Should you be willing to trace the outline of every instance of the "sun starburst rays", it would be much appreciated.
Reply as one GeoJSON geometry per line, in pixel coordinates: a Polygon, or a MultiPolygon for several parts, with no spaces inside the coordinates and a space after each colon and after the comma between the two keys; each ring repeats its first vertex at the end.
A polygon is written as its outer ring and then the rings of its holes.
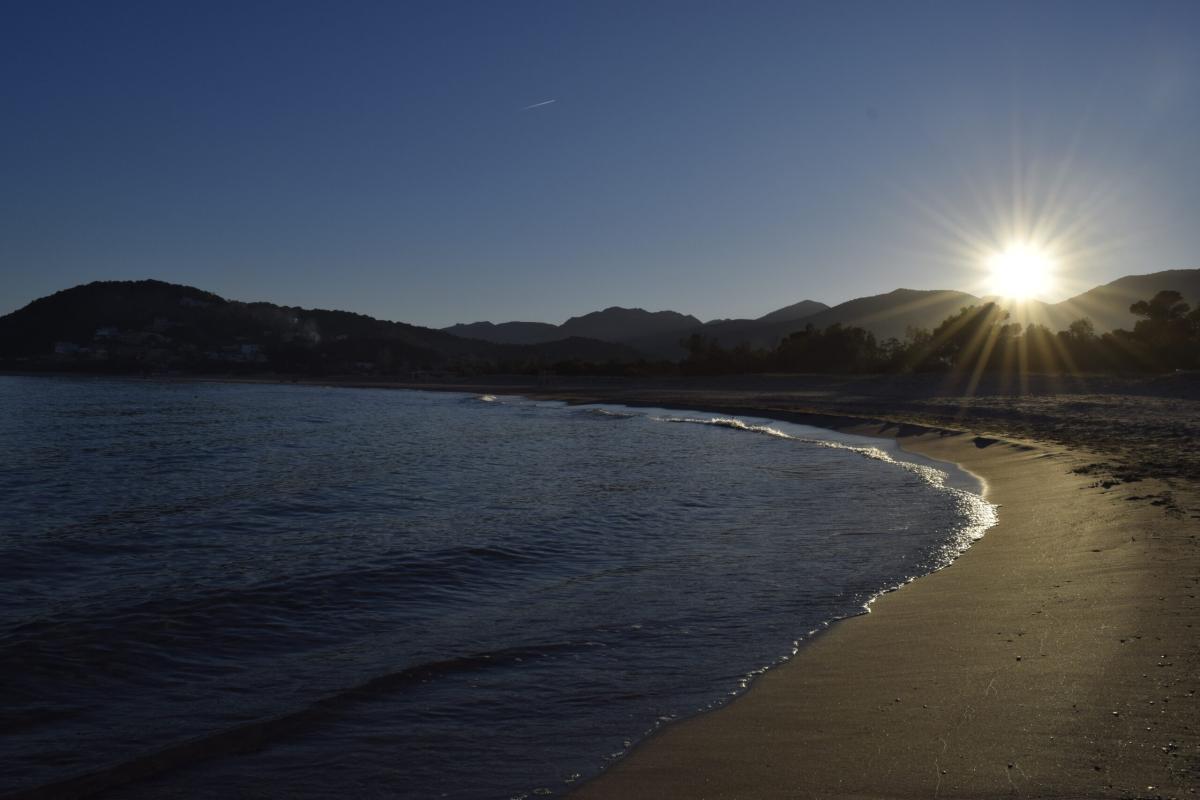
{"type": "Polygon", "coordinates": [[[978,296],[1003,298],[1007,307],[1016,308],[1036,300],[1055,303],[1092,287],[1092,268],[1129,249],[1136,237],[1120,236],[1110,221],[1122,195],[1119,188],[1068,155],[1054,162],[1026,159],[1014,134],[1014,149],[1007,173],[961,169],[959,186],[947,193],[930,189],[902,191],[906,204],[923,218],[914,226],[916,247],[908,255],[962,276],[960,287],[978,296]],[[1003,263],[1005,276],[997,275],[999,265],[1003,263]]]}

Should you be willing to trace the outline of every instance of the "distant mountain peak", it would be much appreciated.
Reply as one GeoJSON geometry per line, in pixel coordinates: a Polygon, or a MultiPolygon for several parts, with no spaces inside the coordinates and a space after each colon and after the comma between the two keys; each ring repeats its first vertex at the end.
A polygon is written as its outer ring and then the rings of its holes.
{"type": "Polygon", "coordinates": [[[460,323],[441,329],[445,332],[458,336],[505,344],[540,344],[564,338],[559,332],[558,327],[547,323],[515,321],[496,324],[489,321],[481,321],[467,324],[460,323]]]}
{"type": "Polygon", "coordinates": [[[613,342],[623,342],[648,336],[693,328],[703,324],[696,317],[669,310],[651,312],[641,308],[629,308],[610,305],[607,309],[569,318],[559,329],[564,335],[579,336],[613,342]]]}
{"type": "Polygon", "coordinates": [[[779,322],[802,319],[829,308],[828,304],[806,299],[776,310],[757,318],[755,321],[760,323],[779,322]]]}
{"type": "MultiPolygon", "coordinates": [[[[682,357],[681,341],[696,332],[731,347],[744,342],[756,347],[773,347],[781,339],[809,325],[822,329],[834,324],[862,327],[881,339],[902,338],[912,328],[932,329],[963,307],[992,301],[959,291],[898,288],[884,294],[856,298],[832,307],[808,299],[771,312],[756,320],[728,319],[702,324],[696,317],[669,310],[656,311],[616,306],[573,317],[560,326],[542,322],[462,323],[438,331],[349,312],[238,302],[199,289],[155,280],[97,281],[40,298],[0,319],[0,358],[52,359],[62,356],[57,345],[88,352],[93,360],[149,358],[157,365],[224,363],[229,347],[274,353],[284,367],[302,356],[323,369],[337,363],[355,370],[378,360],[374,369],[398,369],[400,365],[445,364],[459,358],[526,363],[575,358],[602,360],[635,358],[638,352],[660,358],[682,357]]],[[[1057,332],[1079,318],[1089,318],[1098,332],[1134,327],[1130,305],[1164,290],[1178,290],[1189,304],[1200,307],[1200,269],[1175,269],[1146,274],[1124,276],[1056,304],[1000,302],[1015,323],[1041,325],[1057,332]]]]}

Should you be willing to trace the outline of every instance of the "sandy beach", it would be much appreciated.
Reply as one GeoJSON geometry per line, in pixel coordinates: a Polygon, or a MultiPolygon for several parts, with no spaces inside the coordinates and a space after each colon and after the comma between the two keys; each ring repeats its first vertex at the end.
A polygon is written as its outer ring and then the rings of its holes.
{"type": "Polygon", "coordinates": [[[1200,787],[1200,629],[1200,530],[1190,433],[1198,421],[1191,383],[1067,391],[1028,396],[929,397],[864,383],[855,391],[752,385],[722,387],[488,386],[484,388],[580,402],[597,401],[679,406],[812,422],[860,434],[896,437],[905,449],[958,464],[985,480],[987,498],[1000,507],[998,524],[955,563],[879,599],[871,614],[845,620],[803,645],[794,660],[770,671],[726,707],[666,727],[572,797],[587,798],[1189,797],[1200,787]]]}
{"type": "Polygon", "coordinates": [[[905,800],[1200,800],[1200,0],[1013,0],[658,2],[66,2],[6,5],[0,158],[0,799],[905,800]]]}
{"type": "MultiPolygon", "coordinates": [[[[1088,462],[1066,451],[979,440],[968,434],[922,433],[900,437],[905,449],[957,463],[986,480],[988,500],[1001,506],[999,523],[954,564],[877,600],[871,614],[840,622],[805,646],[792,661],[760,678],[747,693],[720,710],[669,727],[573,796],[581,798],[999,797],[1170,797],[1192,795],[1200,777],[1197,755],[1197,595],[1196,524],[1137,498],[1154,488],[1150,480],[1104,489],[1089,475],[1072,472],[1088,462]]],[[[855,433],[886,434],[895,427],[862,424],[855,433]]]]}

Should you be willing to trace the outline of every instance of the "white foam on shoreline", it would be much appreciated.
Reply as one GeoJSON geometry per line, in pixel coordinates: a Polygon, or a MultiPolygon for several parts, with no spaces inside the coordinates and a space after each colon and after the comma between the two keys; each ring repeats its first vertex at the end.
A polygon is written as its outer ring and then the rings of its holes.
{"type": "MultiPolygon", "coordinates": [[[[490,400],[558,409],[569,408],[607,417],[620,418],[643,417],[653,422],[713,426],[795,442],[800,444],[850,452],[862,457],[896,466],[918,477],[932,489],[951,495],[963,520],[962,524],[954,530],[924,572],[904,577],[874,593],[854,612],[826,620],[794,641],[789,653],[742,676],[733,690],[697,713],[712,710],[744,692],[757,677],[794,657],[804,643],[839,621],[871,612],[871,607],[879,598],[904,586],[923,576],[943,569],[951,564],[976,541],[983,537],[998,520],[998,507],[983,498],[981,479],[952,464],[945,465],[962,473],[954,482],[965,485],[978,485],[979,493],[951,485],[951,473],[938,467],[897,458],[881,447],[851,442],[869,438],[829,430],[829,434],[849,441],[789,433],[776,425],[825,432],[807,425],[782,422],[771,424],[715,414],[707,416],[683,416],[689,412],[660,407],[639,407],[616,404],[591,404],[572,406],[562,401],[542,401],[514,395],[499,398],[489,395],[490,400]]],[[[661,719],[646,734],[647,736],[672,719],[661,719]]],[[[946,463],[914,455],[913,458],[940,464],[946,463]]],[[[612,754],[618,758],[624,752],[612,754]]]]}
{"type": "MultiPolygon", "coordinates": [[[[937,571],[947,566],[997,523],[997,506],[986,501],[982,495],[982,481],[952,464],[946,466],[960,472],[962,476],[955,483],[969,482],[981,486],[978,493],[952,485],[951,475],[947,470],[909,460],[898,459],[881,447],[852,443],[831,438],[796,435],[776,426],[807,428],[811,426],[788,423],[769,424],[745,421],[735,416],[712,415],[700,417],[684,416],[687,412],[661,407],[640,407],[600,403],[572,406],[562,401],[535,400],[519,395],[494,396],[489,394],[476,398],[488,402],[512,403],[558,409],[570,408],[612,418],[644,417],[655,422],[708,425],[793,441],[802,444],[851,452],[862,457],[894,465],[915,475],[932,488],[952,495],[965,522],[951,536],[933,562],[929,572],[937,571]]],[[[881,596],[909,583],[921,575],[913,575],[894,585],[886,587],[866,601],[861,608],[864,613],[869,613],[871,605],[881,596]]],[[[829,434],[852,440],[867,438],[829,430],[829,434]]],[[[914,455],[914,459],[933,461],[914,455]]]]}
{"type": "MultiPolygon", "coordinates": [[[[953,535],[934,565],[932,571],[944,568],[975,541],[982,537],[997,521],[997,508],[979,495],[947,484],[948,472],[934,467],[897,459],[879,447],[855,445],[834,440],[797,436],[769,425],[747,423],[734,417],[712,417],[704,418],[648,415],[649,419],[660,422],[709,425],[754,433],[816,446],[852,452],[863,457],[897,466],[917,476],[932,488],[949,493],[954,497],[960,513],[965,517],[966,521],[953,535]]],[[[910,576],[901,584],[885,589],[867,601],[863,609],[869,613],[869,606],[880,596],[920,576],[910,576]]]]}
{"type": "Polygon", "coordinates": [[[936,557],[928,572],[909,576],[876,592],[863,603],[859,613],[835,617],[825,621],[793,642],[790,653],[743,676],[734,690],[729,693],[727,699],[741,695],[758,676],[794,657],[804,642],[840,621],[864,613],[871,613],[871,607],[879,598],[912,582],[923,575],[938,571],[948,566],[987,532],[998,520],[997,506],[986,501],[981,495],[948,485],[948,472],[931,466],[900,460],[878,447],[851,444],[834,440],[793,435],[771,425],[747,423],[735,417],[716,416],[706,417],[667,416],[647,414],[648,419],[666,423],[710,425],[787,440],[809,445],[852,452],[863,457],[894,465],[917,476],[933,489],[950,493],[965,522],[953,532],[936,557]]]}

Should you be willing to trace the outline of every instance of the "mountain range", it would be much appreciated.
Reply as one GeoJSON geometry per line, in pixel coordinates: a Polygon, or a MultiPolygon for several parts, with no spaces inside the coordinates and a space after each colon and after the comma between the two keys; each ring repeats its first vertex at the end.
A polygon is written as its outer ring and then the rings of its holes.
{"type": "Polygon", "coordinates": [[[1166,288],[1178,291],[1193,305],[1200,300],[1200,269],[1184,269],[1126,276],[1054,304],[1034,300],[1016,304],[994,297],[980,297],[960,291],[897,289],[888,293],[853,299],[831,307],[817,301],[803,300],[752,319],[721,319],[703,323],[695,317],[672,311],[649,312],[639,308],[613,307],[570,319],[558,326],[542,322],[477,323],[452,325],[443,331],[496,342],[546,342],[572,335],[625,344],[651,356],[674,359],[684,355],[681,341],[696,333],[716,340],[728,348],[745,342],[753,347],[770,348],[787,335],[810,324],[819,329],[835,324],[866,328],[881,340],[891,338],[903,339],[911,328],[931,329],[963,307],[993,301],[1007,308],[1014,323],[1043,325],[1054,331],[1065,329],[1072,321],[1087,317],[1098,332],[1132,327],[1135,320],[1128,307],[1166,288]]]}
{"type": "MultiPolygon", "coordinates": [[[[561,368],[565,362],[598,364],[681,358],[685,353],[682,342],[696,333],[730,348],[743,343],[768,349],[794,331],[837,324],[866,328],[879,339],[902,338],[913,328],[931,329],[964,307],[992,300],[957,291],[899,289],[883,294],[858,298],[833,306],[806,299],[752,319],[720,319],[707,322],[681,312],[612,307],[571,318],[559,325],[542,322],[480,322],[456,325],[440,330],[376,319],[351,312],[233,301],[196,288],[148,280],[95,282],[46,296],[0,319],[0,363],[87,366],[98,368],[210,369],[215,366],[248,369],[255,365],[280,371],[330,372],[340,370],[375,372],[452,368],[458,371],[561,368]]],[[[1084,317],[1091,319],[1097,332],[1134,327],[1129,305],[1166,289],[1178,290],[1190,304],[1200,302],[1200,269],[1127,276],[1055,304],[1035,302],[1008,306],[1013,322],[1042,324],[1055,332],[1084,317]]]]}
{"type": "Polygon", "coordinates": [[[65,364],[126,369],[131,367],[196,369],[216,366],[248,369],[255,365],[307,372],[390,370],[457,369],[538,368],[569,360],[635,362],[641,355],[628,345],[576,337],[561,337],[537,345],[504,344],[457,336],[441,331],[344,311],[290,307],[264,302],[240,303],[200,289],[153,280],[92,282],[41,298],[0,319],[0,362],[44,365],[48,357],[65,364]]]}

